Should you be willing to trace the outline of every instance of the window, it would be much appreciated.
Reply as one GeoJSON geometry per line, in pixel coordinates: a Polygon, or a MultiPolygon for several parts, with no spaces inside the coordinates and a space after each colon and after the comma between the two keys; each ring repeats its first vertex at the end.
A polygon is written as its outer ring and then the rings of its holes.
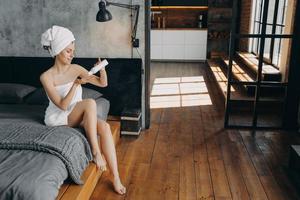
{"type": "MultiPolygon", "coordinates": [[[[284,33],[284,26],[286,10],[288,0],[269,0],[267,20],[266,34],[277,34],[279,35],[284,33]]],[[[264,60],[267,62],[279,68],[282,39],[280,38],[265,38],[264,60]]],[[[252,15],[251,26],[252,28],[251,33],[256,34],[260,34],[262,29],[262,25],[264,0],[257,0],[253,1],[252,10],[252,15]]],[[[259,53],[260,45],[260,38],[251,38],[250,43],[249,50],[256,55],[260,54],[259,53]]]]}

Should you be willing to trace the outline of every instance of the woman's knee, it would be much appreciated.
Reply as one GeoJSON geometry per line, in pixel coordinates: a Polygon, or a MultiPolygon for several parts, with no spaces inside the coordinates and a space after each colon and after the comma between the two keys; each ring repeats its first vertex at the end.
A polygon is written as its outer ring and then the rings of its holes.
{"type": "Polygon", "coordinates": [[[89,106],[96,106],[96,101],[94,99],[88,98],[90,99],[85,99],[85,100],[89,106]]]}
{"type": "Polygon", "coordinates": [[[93,109],[91,110],[96,111],[96,103],[94,99],[85,99],[83,100],[86,106],[86,109],[93,109]]]}
{"type": "MultiPolygon", "coordinates": [[[[104,132],[107,132],[107,129],[109,131],[110,130],[110,126],[107,122],[102,120],[98,120],[97,124],[98,122],[98,127],[103,130],[106,130],[104,132]]],[[[100,131],[102,132],[104,131],[100,131]]]]}

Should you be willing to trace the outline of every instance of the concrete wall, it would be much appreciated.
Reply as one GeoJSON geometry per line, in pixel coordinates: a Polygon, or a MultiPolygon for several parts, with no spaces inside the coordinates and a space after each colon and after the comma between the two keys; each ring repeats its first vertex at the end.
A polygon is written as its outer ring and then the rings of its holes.
{"type": "MultiPolygon", "coordinates": [[[[131,50],[131,28],[133,20],[131,22],[131,10],[126,9],[113,6],[108,7],[113,16],[113,20],[105,23],[100,23],[95,20],[98,9],[98,0],[42,0],[0,0],[0,56],[31,56],[46,57],[50,55],[40,47],[40,36],[45,30],[53,25],[58,25],[68,27],[74,33],[76,40],[76,57],[99,57],[122,58],[137,58],[141,57],[144,61],[145,52],[144,25],[144,0],[110,0],[113,2],[128,4],[132,3],[141,5],[137,36],[140,40],[140,48],[131,50]]],[[[144,111],[144,99],[142,98],[143,106],[142,110],[144,111]]],[[[144,84],[143,86],[143,98],[144,96],[144,84]]],[[[142,79],[144,83],[144,77],[142,79]]]]}

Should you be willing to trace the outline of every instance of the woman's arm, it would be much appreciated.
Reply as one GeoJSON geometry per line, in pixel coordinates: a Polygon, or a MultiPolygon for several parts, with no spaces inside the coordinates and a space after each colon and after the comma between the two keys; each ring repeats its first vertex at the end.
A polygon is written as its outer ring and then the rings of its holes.
{"type": "Polygon", "coordinates": [[[40,80],[48,96],[54,104],[58,107],[63,110],[67,110],[68,106],[69,106],[74,95],[77,87],[77,86],[81,84],[77,81],[79,80],[75,80],[72,86],[67,95],[63,98],[60,97],[56,90],[52,80],[44,74],[42,76],[41,74],[40,80]]]}
{"type": "Polygon", "coordinates": [[[101,87],[106,87],[108,85],[107,78],[107,74],[104,68],[99,71],[99,77],[95,75],[89,75],[87,70],[84,68],[78,65],[77,65],[79,72],[80,70],[79,76],[80,76],[82,80],[81,82],[82,84],[87,83],[88,83],[101,87]]]}

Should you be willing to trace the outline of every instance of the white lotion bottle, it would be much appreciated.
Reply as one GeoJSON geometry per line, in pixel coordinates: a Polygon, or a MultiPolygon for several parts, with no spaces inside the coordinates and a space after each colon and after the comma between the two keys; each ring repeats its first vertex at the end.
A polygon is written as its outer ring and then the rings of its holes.
{"type": "Polygon", "coordinates": [[[90,75],[94,74],[101,70],[102,69],[106,66],[108,65],[108,61],[105,59],[103,60],[97,65],[92,68],[91,69],[88,73],[90,75]]]}

